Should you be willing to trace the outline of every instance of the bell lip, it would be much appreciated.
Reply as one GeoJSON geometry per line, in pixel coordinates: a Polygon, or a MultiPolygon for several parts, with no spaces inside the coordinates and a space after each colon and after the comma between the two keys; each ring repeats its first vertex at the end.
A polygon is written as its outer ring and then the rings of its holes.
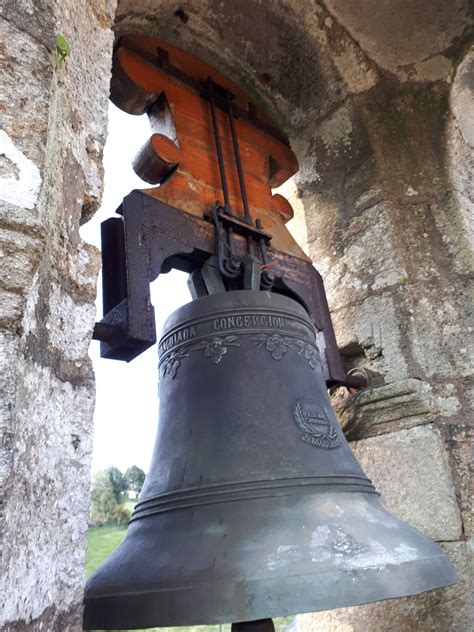
{"type": "Polygon", "coordinates": [[[248,290],[234,290],[223,293],[213,294],[197,298],[183,305],[170,314],[164,323],[160,332],[159,339],[161,340],[168,331],[178,324],[180,324],[184,318],[188,319],[196,318],[207,313],[211,309],[208,305],[214,303],[221,309],[225,308],[230,309],[238,307],[259,308],[265,307],[266,302],[269,309],[276,309],[289,310],[293,312],[298,316],[308,321],[308,325],[313,328],[308,311],[303,304],[288,296],[277,292],[248,290]]]}
{"type": "Polygon", "coordinates": [[[411,561],[396,565],[388,564],[382,568],[368,568],[340,574],[333,572],[246,581],[222,583],[218,585],[210,583],[185,588],[93,597],[85,595],[83,630],[127,629],[205,625],[211,625],[279,617],[323,611],[418,595],[428,591],[450,586],[459,582],[459,578],[447,555],[442,552],[439,556],[411,561]],[[236,601],[231,597],[231,593],[251,594],[253,599],[242,607],[246,610],[230,612],[230,603],[236,601]],[[320,594],[321,581],[326,575],[325,594],[320,594]],[[228,610],[224,612],[226,602],[228,610]]]}

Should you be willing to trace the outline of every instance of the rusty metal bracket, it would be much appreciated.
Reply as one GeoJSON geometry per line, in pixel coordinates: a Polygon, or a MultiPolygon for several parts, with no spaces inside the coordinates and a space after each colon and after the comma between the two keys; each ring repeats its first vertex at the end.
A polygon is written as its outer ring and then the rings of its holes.
{"type": "Polygon", "coordinates": [[[349,393],[349,394],[353,395],[369,386],[369,376],[366,370],[362,368],[359,367],[352,369],[347,373],[345,381],[340,384],[341,386],[345,386],[349,393]]]}
{"type": "MultiPolygon", "coordinates": [[[[101,342],[101,357],[130,361],[156,342],[154,311],[151,301],[149,284],[161,274],[173,268],[190,273],[201,268],[205,262],[215,251],[215,232],[213,224],[209,220],[185,213],[140,191],[134,191],[125,198],[117,211],[120,216],[108,219],[102,225],[103,295],[104,317],[95,327],[93,337],[101,342]]],[[[320,346],[325,355],[324,370],[328,386],[345,382],[346,376],[337,347],[321,276],[311,263],[272,248],[268,244],[267,251],[272,261],[273,291],[292,297],[305,306],[320,334],[320,346]]],[[[235,234],[236,255],[246,256],[247,243],[244,235],[235,234]]],[[[260,229],[251,228],[266,242],[269,236],[260,229]]]]}

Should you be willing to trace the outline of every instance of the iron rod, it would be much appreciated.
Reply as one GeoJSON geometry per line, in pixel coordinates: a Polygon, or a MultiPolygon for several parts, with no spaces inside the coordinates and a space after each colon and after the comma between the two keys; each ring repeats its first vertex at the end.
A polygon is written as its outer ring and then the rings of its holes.
{"type": "Polygon", "coordinates": [[[237,169],[242,200],[245,220],[250,224],[251,220],[249,209],[246,189],[242,166],[237,136],[235,126],[234,115],[232,106],[229,102],[229,117],[234,153],[237,169]]]}
{"type": "MultiPolygon", "coordinates": [[[[250,225],[252,222],[249,211],[247,195],[239,148],[237,136],[235,128],[235,123],[233,109],[231,104],[229,101],[229,118],[234,152],[240,188],[245,221],[250,225]]],[[[249,255],[254,255],[254,243],[250,234],[247,238],[247,250],[249,255]]]]}
{"type": "Polygon", "coordinates": [[[211,112],[213,128],[218,160],[220,174],[224,199],[224,211],[232,216],[232,210],[230,205],[228,188],[224,162],[222,147],[219,131],[216,108],[213,85],[212,79],[208,79],[209,93],[209,97],[211,112]]]}

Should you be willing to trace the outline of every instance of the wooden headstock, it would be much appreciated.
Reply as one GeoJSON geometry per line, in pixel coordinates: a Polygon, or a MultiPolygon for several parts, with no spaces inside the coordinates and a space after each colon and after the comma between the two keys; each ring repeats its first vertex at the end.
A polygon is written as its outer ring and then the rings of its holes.
{"type": "Polygon", "coordinates": [[[286,138],[266,114],[253,104],[246,93],[224,75],[192,55],[160,40],[128,37],[120,40],[114,52],[111,92],[112,103],[130,114],[148,114],[152,136],[136,155],[133,168],[141,178],[157,187],[131,192],[117,211],[121,217],[112,217],[102,224],[103,295],[104,317],[95,327],[94,338],[100,340],[102,357],[129,361],[156,342],[154,310],[150,300],[149,282],[173,268],[199,274],[215,255],[220,233],[231,235],[237,261],[257,262],[257,289],[269,289],[291,296],[305,306],[317,330],[317,340],[327,385],[348,383],[352,380],[343,370],[321,277],[284,225],[294,216],[288,200],[272,192],[297,172],[298,164],[286,138]],[[223,197],[222,164],[226,173],[227,205],[223,197]]]}
{"type": "MultiPolygon", "coordinates": [[[[144,190],[146,194],[201,218],[211,212],[217,200],[223,199],[209,104],[203,96],[205,83],[209,77],[217,84],[233,95],[232,101],[250,214],[253,220],[259,219],[267,232],[272,235],[272,247],[302,259],[309,260],[285,227],[285,223],[293,217],[293,208],[283,196],[272,193],[272,189],[280,186],[298,171],[298,163],[287,141],[270,120],[258,110],[241,89],[214,69],[191,55],[159,40],[136,38],[128,38],[121,41],[115,51],[111,98],[115,105],[132,114],[148,113],[152,134],[149,140],[139,151],[134,162],[135,172],[144,180],[160,187],[144,190]]],[[[225,111],[218,107],[217,114],[224,160],[227,168],[230,202],[236,216],[243,217],[242,204],[228,117],[225,111]]]]}

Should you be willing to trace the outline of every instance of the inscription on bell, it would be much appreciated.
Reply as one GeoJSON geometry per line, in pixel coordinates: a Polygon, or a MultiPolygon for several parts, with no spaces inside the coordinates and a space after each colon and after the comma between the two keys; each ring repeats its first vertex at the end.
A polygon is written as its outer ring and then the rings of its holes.
{"type": "MultiPolygon", "coordinates": [[[[184,327],[174,329],[162,338],[159,344],[159,354],[162,360],[169,354],[179,349],[183,346],[188,347],[191,341],[195,344],[202,340],[218,336],[239,335],[245,333],[258,334],[262,331],[267,330],[262,336],[276,336],[285,335],[287,340],[288,335],[301,339],[298,351],[304,352],[309,343],[314,345],[314,333],[311,327],[308,327],[304,321],[263,310],[258,312],[236,311],[229,311],[217,314],[212,318],[198,318],[184,327]]],[[[305,357],[309,357],[307,351],[305,357]]]]}
{"type": "Polygon", "coordinates": [[[171,349],[180,343],[185,342],[195,337],[197,334],[194,326],[190,326],[188,327],[182,328],[162,340],[159,346],[159,355],[171,349]]]}
{"type": "Polygon", "coordinates": [[[275,315],[257,314],[241,314],[237,315],[231,315],[214,319],[213,324],[214,331],[224,331],[230,329],[239,329],[252,328],[250,327],[281,329],[285,328],[285,322],[283,318],[275,315]]]}

